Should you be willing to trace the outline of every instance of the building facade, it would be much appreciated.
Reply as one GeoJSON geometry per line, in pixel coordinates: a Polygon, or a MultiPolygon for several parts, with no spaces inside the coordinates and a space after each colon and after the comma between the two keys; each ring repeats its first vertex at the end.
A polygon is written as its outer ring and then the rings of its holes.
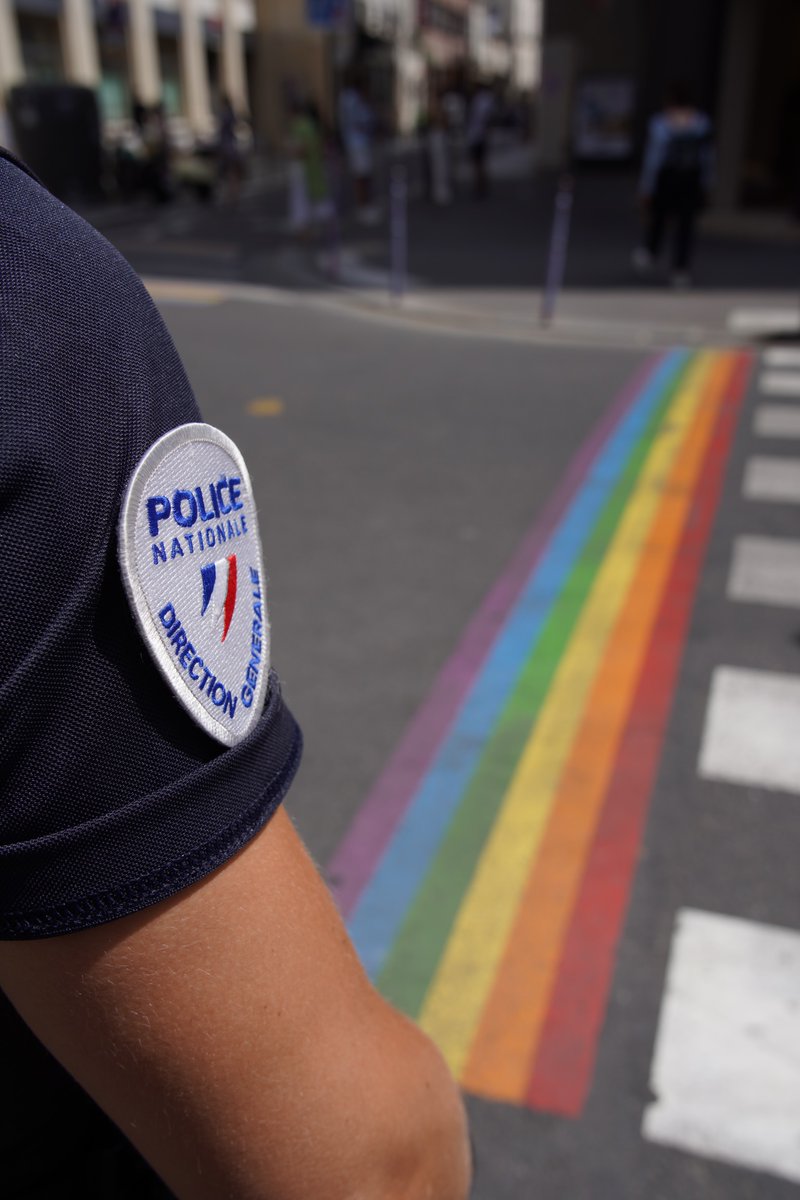
{"type": "Polygon", "coordinates": [[[252,33],[255,21],[251,0],[0,0],[0,113],[9,90],[17,84],[70,82],[87,86],[96,90],[104,127],[112,136],[130,120],[135,102],[148,106],[162,103],[174,130],[189,137],[206,137],[212,132],[221,94],[228,94],[240,113],[250,111],[250,78],[253,72],[252,33]]]}
{"type": "Polygon", "coordinates": [[[386,128],[412,133],[425,111],[432,91],[456,79],[480,78],[498,81],[517,95],[531,95],[537,85],[542,0],[0,0],[0,123],[8,90],[19,83],[78,83],[95,89],[106,135],[113,139],[131,118],[135,104],[163,104],[175,140],[208,137],[223,93],[231,97],[238,112],[251,115],[260,141],[277,149],[284,144],[292,98],[314,99],[329,122],[335,122],[337,93],[346,74],[355,65],[365,78],[371,98],[386,128]]]}
{"type": "Polygon", "coordinates": [[[547,0],[544,18],[539,136],[541,162],[553,166],[564,165],[584,149],[632,159],[640,154],[649,117],[662,104],[670,84],[679,82],[690,89],[697,103],[713,117],[716,133],[716,163],[713,201],[720,210],[745,206],[788,207],[800,214],[800,7],[795,0],[547,0]]]}
{"type": "Polygon", "coordinates": [[[256,0],[257,65],[253,102],[257,129],[273,145],[281,141],[288,99],[297,93],[314,99],[328,119],[335,119],[335,96],[343,78],[355,67],[366,86],[385,127],[407,134],[413,131],[426,110],[431,91],[475,75],[507,84],[518,94],[532,94],[538,80],[539,38],[542,0],[256,0]]]}

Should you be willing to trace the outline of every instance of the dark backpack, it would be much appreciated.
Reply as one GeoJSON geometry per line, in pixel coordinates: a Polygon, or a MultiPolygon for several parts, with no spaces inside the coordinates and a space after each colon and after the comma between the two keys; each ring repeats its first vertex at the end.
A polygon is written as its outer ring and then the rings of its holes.
{"type": "Polygon", "coordinates": [[[699,176],[703,169],[710,139],[708,133],[687,129],[672,132],[666,150],[662,168],[685,176],[692,175],[699,176]]]}

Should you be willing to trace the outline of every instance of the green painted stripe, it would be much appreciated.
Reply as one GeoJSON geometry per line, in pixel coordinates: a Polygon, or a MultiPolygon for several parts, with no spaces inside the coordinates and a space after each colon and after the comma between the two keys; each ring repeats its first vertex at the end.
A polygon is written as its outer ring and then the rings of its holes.
{"type": "Polygon", "coordinates": [[[402,1010],[415,1018],[418,1014],[483,847],[554,674],[622,514],[635,487],[643,462],[660,428],[664,415],[695,361],[694,355],[674,374],[627,461],[583,551],[564,586],[485,747],[474,774],[438,852],[405,917],[377,983],[381,992],[402,1010]]]}

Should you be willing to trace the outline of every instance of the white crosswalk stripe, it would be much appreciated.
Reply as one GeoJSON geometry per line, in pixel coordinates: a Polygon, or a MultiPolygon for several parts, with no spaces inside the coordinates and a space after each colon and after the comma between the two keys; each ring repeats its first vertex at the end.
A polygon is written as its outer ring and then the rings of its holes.
{"type": "Polygon", "coordinates": [[[721,666],[714,672],[699,757],[699,771],[702,776],[746,785],[800,792],[800,678],[794,675],[721,666]]]}
{"type": "Polygon", "coordinates": [[[800,544],[799,540],[756,536],[741,536],[735,540],[727,591],[728,597],[734,600],[800,608],[800,544]]]}
{"type": "Polygon", "coordinates": [[[742,493],[749,499],[800,503],[800,458],[761,456],[755,456],[746,461],[742,493]]]}
{"type": "Polygon", "coordinates": [[[767,348],[764,353],[763,360],[765,366],[776,369],[785,368],[800,370],[800,346],[777,346],[767,348]]]}
{"type": "MultiPolygon", "coordinates": [[[[679,911],[674,930],[649,1080],[655,1100],[643,1112],[642,1133],[646,1139],[690,1153],[800,1183],[800,931],[744,919],[747,913],[725,915],[686,908],[679,911]]],[[[712,674],[697,765],[699,778],[735,786],[720,790],[736,813],[735,797],[749,798],[751,789],[763,790],[763,819],[789,805],[800,811],[800,675],[719,664],[712,674]]],[[[734,538],[727,582],[728,601],[800,610],[800,539],[763,535],[753,530],[734,538]]],[[[755,454],[745,461],[742,491],[747,500],[800,503],[800,458],[755,454]]],[[[800,347],[773,347],[762,356],[766,368],[757,383],[764,394],[800,398],[800,347]]],[[[760,404],[753,414],[751,433],[761,438],[800,438],[800,404],[760,404]]],[[[786,522],[791,512],[748,506],[748,519],[786,522]]]]}
{"type": "Polygon", "coordinates": [[[764,371],[759,380],[759,389],[762,394],[767,395],[789,397],[800,397],[800,371],[764,371]]]}
{"type": "Polygon", "coordinates": [[[753,431],[757,436],[787,439],[800,437],[800,407],[793,407],[785,405],[761,405],[755,411],[753,423],[753,431]]]}
{"type": "Polygon", "coordinates": [[[759,1169],[800,1183],[800,933],[727,916],[693,910],[682,910],[677,917],[651,1072],[651,1086],[656,1099],[644,1112],[643,1133],[648,1139],[738,1165],[759,1169]]]}

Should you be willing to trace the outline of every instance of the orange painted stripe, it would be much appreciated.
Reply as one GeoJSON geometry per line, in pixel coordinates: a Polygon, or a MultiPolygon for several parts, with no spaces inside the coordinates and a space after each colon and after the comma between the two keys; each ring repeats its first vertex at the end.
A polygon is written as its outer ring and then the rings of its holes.
{"type": "Polygon", "coordinates": [[[550,822],[525,890],[490,996],[484,1009],[461,1082],[469,1090],[515,1103],[525,1099],[532,1065],[560,961],[561,950],[616,757],[664,591],[691,506],[700,471],[734,363],[734,355],[721,353],[714,361],[698,413],[664,487],[664,493],[623,608],[611,636],[557,792],[550,822]]]}

